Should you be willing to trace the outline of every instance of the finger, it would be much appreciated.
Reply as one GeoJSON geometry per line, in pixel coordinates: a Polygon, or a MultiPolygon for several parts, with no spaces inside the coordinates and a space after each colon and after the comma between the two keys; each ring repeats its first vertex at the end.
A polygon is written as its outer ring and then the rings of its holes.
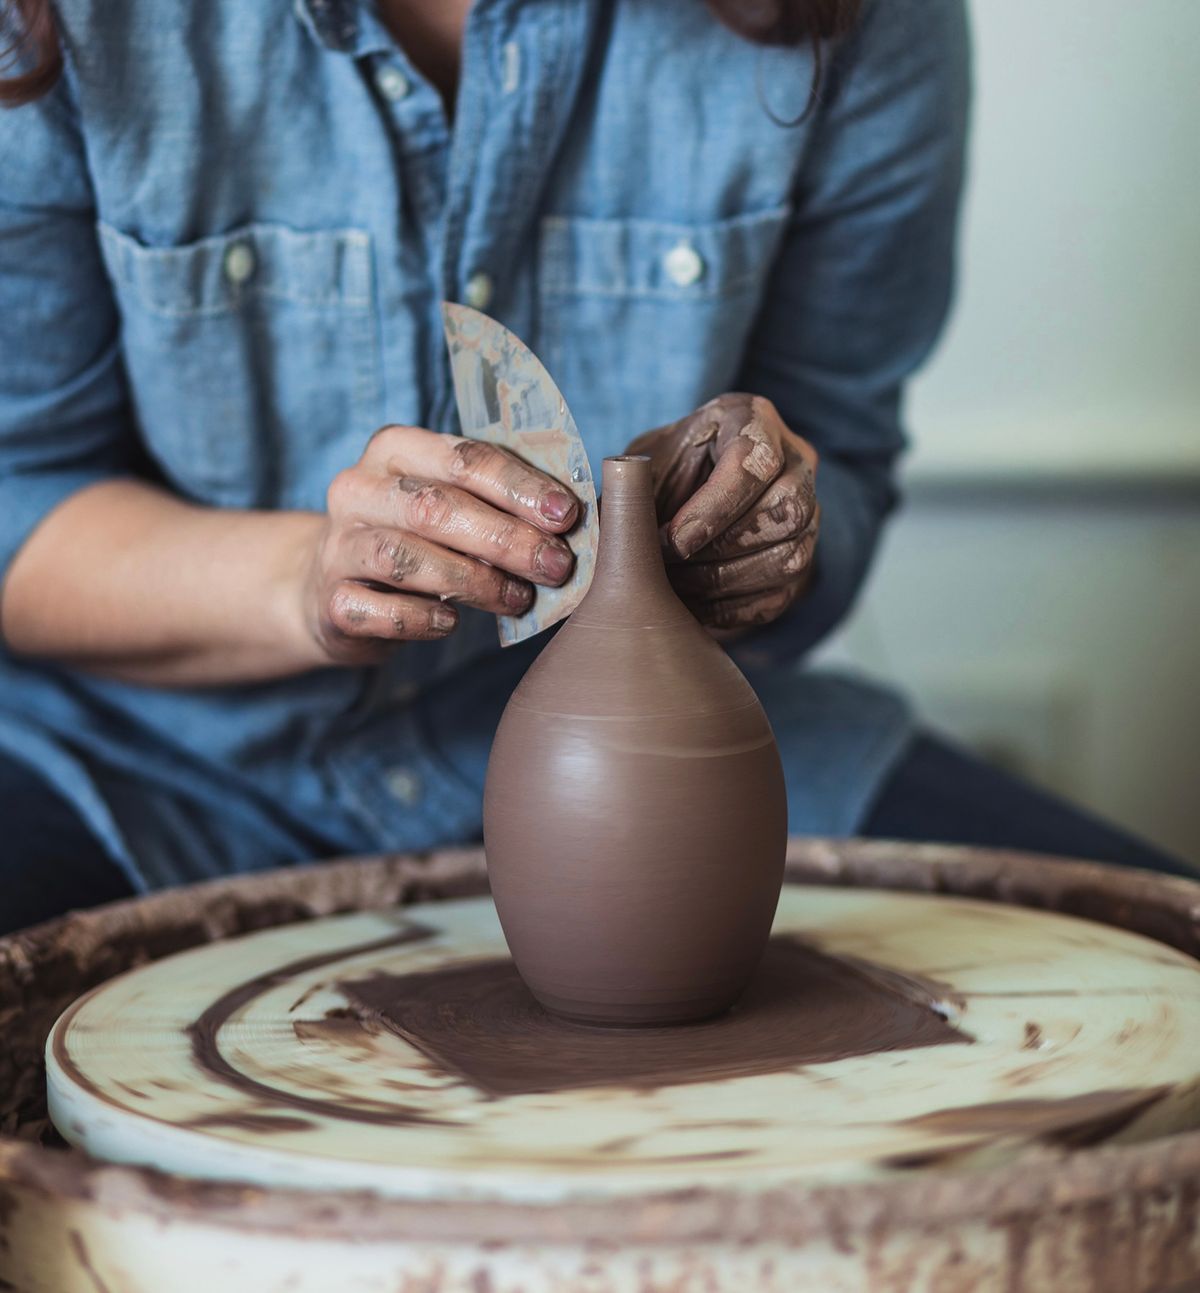
{"type": "Polygon", "coordinates": [[[711,469],[714,445],[722,428],[722,411],[718,406],[721,401],[712,401],[699,410],[671,424],[651,430],[636,438],[624,452],[628,455],[646,454],[651,457],[655,486],[656,508],[660,516],[672,518],[694,493],[711,469]]]}
{"type": "Polygon", "coordinates": [[[492,504],[496,508],[519,517],[544,530],[563,533],[571,528],[579,516],[579,503],[567,486],[528,464],[501,446],[413,427],[384,428],[372,441],[372,447],[384,456],[388,473],[398,476],[413,476],[447,482],[492,504]]]}
{"type": "Polygon", "coordinates": [[[680,563],[670,567],[671,581],[677,592],[684,598],[720,599],[787,587],[803,577],[811,562],[816,540],[816,531],[811,532],[744,556],[726,560],[680,563]]]}
{"type": "Polygon", "coordinates": [[[700,622],[710,627],[720,629],[739,629],[766,625],[776,620],[789,609],[803,591],[802,584],[790,587],[717,600],[688,602],[689,608],[700,622]]]}
{"type": "MultiPolygon", "coordinates": [[[[772,483],[756,503],[708,544],[693,555],[692,561],[713,561],[743,556],[794,539],[819,528],[820,512],[811,475],[801,469],[799,476],[789,471],[772,483]]],[[[668,547],[665,553],[668,562],[680,562],[668,547]]]]}
{"type": "Polygon", "coordinates": [[[332,630],[345,639],[380,639],[393,641],[436,640],[446,637],[458,625],[458,613],[454,607],[430,598],[382,591],[350,580],[343,580],[336,585],[329,599],[327,615],[332,630]]]}
{"type": "Polygon", "coordinates": [[[401,530],[357,528],[343,533],[334,568],[336,578],[371,582],[406,591],[446,598],[496,614],[518,615],[529,608],[534,594],[530,584],[482,562],[401,530]]]}
{"type": "Polygon", "coordinates": [[[386,528],[399,528],[533,582],[551,586],[561,584],[573,568],[574,556],[566,543],[456,487],[417,477],[398,477],[376,510],[376,523],[386,528]]]}
{"type": "Polygon", "coordinates": [[[686,561],[748,510],[782,471],[785,464],[781,440],[755,417],[736,435],[718,457],[708,478],[676,514],[667,527],[668,540],[678,555],[686,561]]]}

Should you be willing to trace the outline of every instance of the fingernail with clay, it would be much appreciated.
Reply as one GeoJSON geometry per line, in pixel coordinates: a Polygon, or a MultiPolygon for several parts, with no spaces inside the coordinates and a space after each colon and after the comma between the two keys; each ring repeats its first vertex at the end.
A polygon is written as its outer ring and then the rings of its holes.
{"type": "Polygon", "coordinates": [[[675,533],[673,537],[673,545],[681,558],[688,559],[706,543],[708,538],[704,523],[698,519],[683,523],[675,533]]]}
{"type": "Polygon", "coordinates": [[[562,523],[569,517],[574,509],[575,501],[570,495],[562,491],[552,490],[543,496],[540,505],[540,511],[545,518],[555,523],[562,523]]]}
{"type": "Polygon", "coordinates": [[[562,581],[571,570],[574,560],[570,551],[556,544],[544,543],[537,550],[535,557],[535,565],[547,577],[556,582],[562,581]]]}
{"type": "Polygon", "coordinates": [[[503,603],[515,613],[520,613],[528,608],[532,599],[533,591],[529,583],[508,577],[505,581],[501,596],[503,603]]]}
{"type": "Polygon", "coordinates": [[[431,610],[430,620],[432,627],[438,631],[450,631],[456,626],[458,619],[457,613],[450,607],[443,605],[438,605],[431,610]]]}

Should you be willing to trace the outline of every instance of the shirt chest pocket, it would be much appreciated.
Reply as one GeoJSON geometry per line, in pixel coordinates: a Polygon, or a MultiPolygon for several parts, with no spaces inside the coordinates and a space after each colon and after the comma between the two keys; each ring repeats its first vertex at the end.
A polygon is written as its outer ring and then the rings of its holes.
{"type": "Polygon", "coordinates": [[[652,221],[549,217],[542,222],[539,249],[539,353],[563,392],[587,440],[593,459],[620,451],[635,434],[684,415],[713,396],[736,386],[747,343],[789,215],[788,207],[777,208],[707,223],[677,224],[652,221]]]}
{"type": "Polygon", "coordinates": [[[181,246],[150,247],[103,223],[99,238],[122,318],[122,344],[134,407],[145,443],[171,483],[191,497],[213,505],[320,507],[331,476],[355,457],[381,420],[382,388],[370,236],[352,229],[300,232],[280,225],[257,224],[181,246]]]}

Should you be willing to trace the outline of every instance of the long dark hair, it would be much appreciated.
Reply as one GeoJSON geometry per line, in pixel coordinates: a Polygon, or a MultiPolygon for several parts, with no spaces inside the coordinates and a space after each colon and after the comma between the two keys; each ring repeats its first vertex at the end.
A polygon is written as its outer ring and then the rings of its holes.
{"type": "MultiPolygon", "coordinates": [[[[821,42],[842,35],[854,26],[863,0],[706,0],[708,7],[723,24],[753,43],[785,46],[811,42],[815,56],[814,91],[820,74],[821,42]]],[[[39,98],[53,87],[62,72],[63,60],[51,0],[0,0],[0,18],[8,17],[10,27],[15,19],[14,33],[7,48],[0,50],[0,105],[13,106],[39,98]],[[5,71],[19,61],[24,69],[18,74],[4,75],[5,71]]]]}
{"type": "Polygon", "coordinates": [[[8,0],[7,4],[0,0],[0,19],[7,19],[3,26],[12,32],[10,43],[0,51],[0,105],[11,106],[31,101],[48,92],[58,80],[63,63],[55,21],[50,0],[8,0]],[[8,68],[19,61],[25,69],[17,75],[4,75],[8,68]]]}
{"type": "Polygon", "coordinates": [[[755,43],[784,46],[811,42],[816,48],[821,41],[844,35],[855,26],[863,0],[707,0],[708,7],[721,22],[739,35],[755,43]]]}

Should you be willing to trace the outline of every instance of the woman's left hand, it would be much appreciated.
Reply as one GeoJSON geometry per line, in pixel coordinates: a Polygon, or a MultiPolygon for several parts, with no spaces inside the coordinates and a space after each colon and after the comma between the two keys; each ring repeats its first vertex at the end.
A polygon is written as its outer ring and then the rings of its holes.
{"type": "Polygon", "coordinates": [[[647,454],[652,460],[659,517],[667,519],[661,530],[669,574],[676,591],[702,623],[717,630],[739,629],[774,622],[804,593],[810,582],[820,519],[814,483],[818,460],[816,449],[786,426],[769,399],[734,392],[717,397],[678,422],[644,433],[629,446],[627,453],[647,454]]]}

